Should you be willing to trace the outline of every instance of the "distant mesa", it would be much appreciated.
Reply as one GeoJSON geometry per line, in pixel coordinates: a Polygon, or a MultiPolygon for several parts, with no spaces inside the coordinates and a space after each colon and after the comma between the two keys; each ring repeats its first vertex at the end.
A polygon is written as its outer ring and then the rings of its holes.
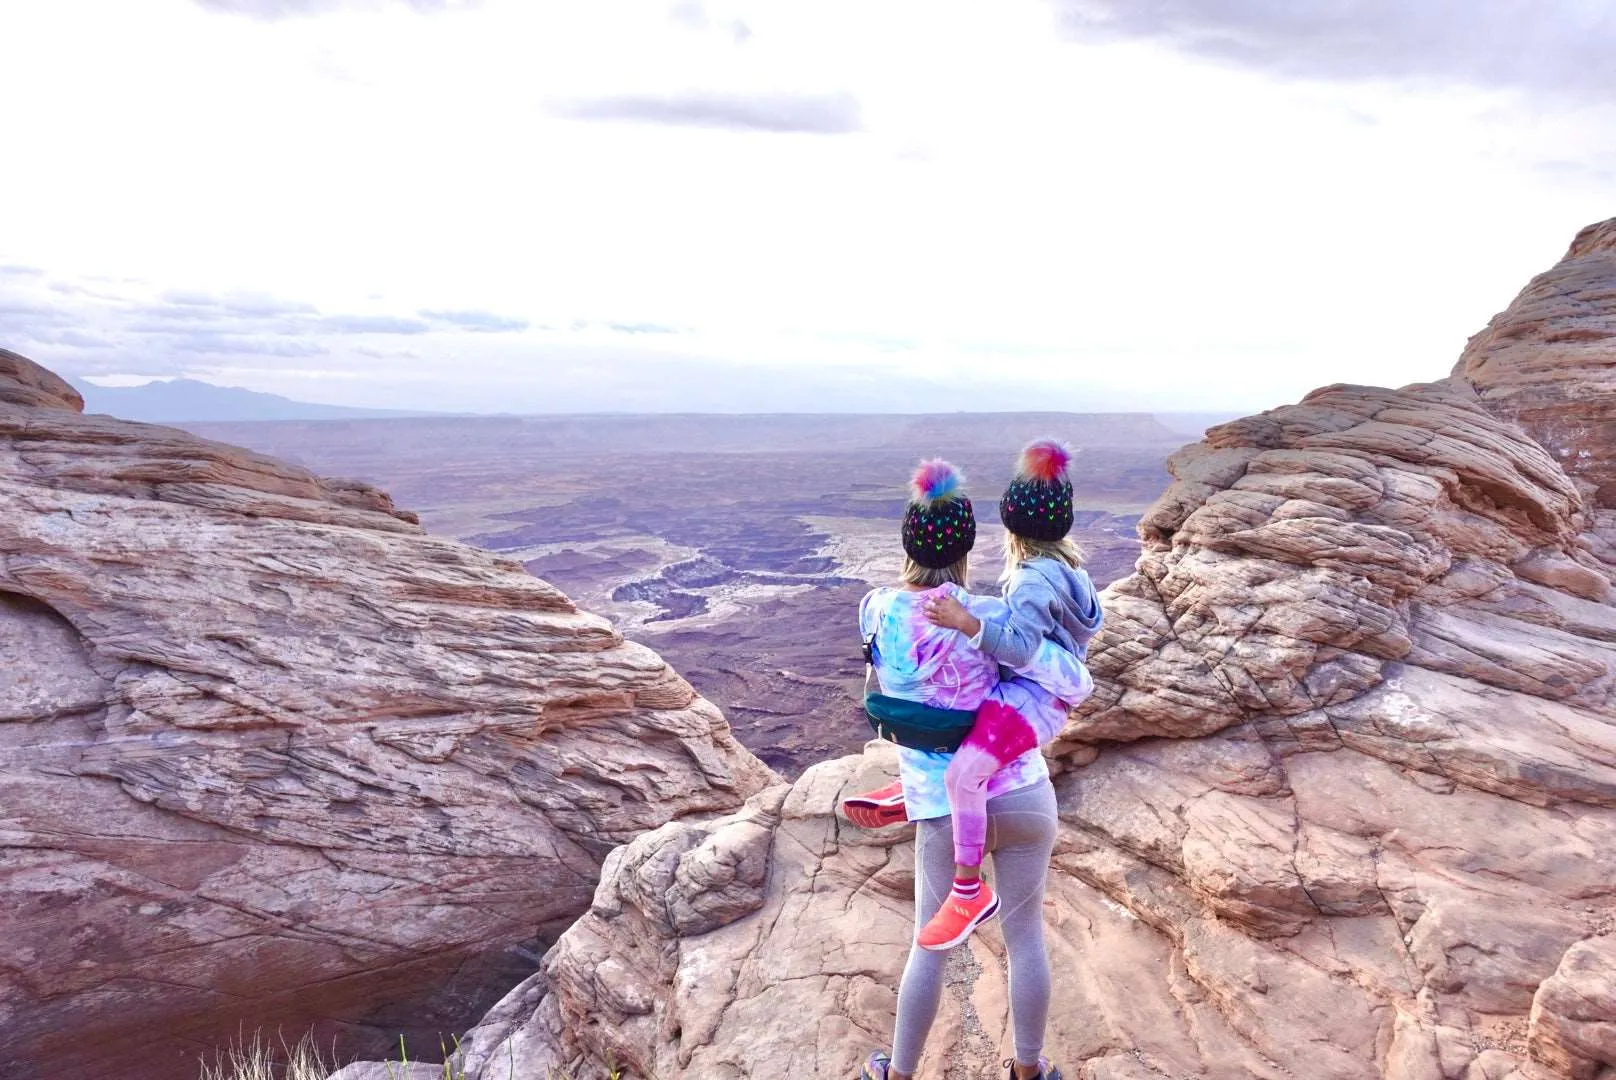
{"type": "Polygon", "coordinates": [[[122,419],[150,423],[224,422],[399,418],[453,415],[444,413],[360,408],[303,402],[277,395],[183,378],[156,381],[133,387],[104,387],[81,381],[75,384],[87,413],[115,416],[122,419]]]}
{"type": "MultiPolygon", "coordinates": [[[[79,378],[71,384],[83,398],[85,412],[147,423],[182,424],[359,419],[515,417],[511,413],[487,414],[352,407],[300,401],[279,395],[178,377],[130,387],[100,386],[79,378]]],[[[1134,445],[1154,439],[1164,442],[1200,437],[1207,428],[1240,417],[1238,412],[1157,412],[1038,413],[1001,411],[963,414],[792,413],[801,420],[819,416],[834,429],[845,429],[865,442],[873,425],[886,424],[888,445],[908,447],[938,442],[998,442],[1006,425],[1024,426],[1045,416],[1050,424],[1068,427],[1077,419],[1081,441],[1091,444],[1115,441],[1134,445]]],[[[731,439],[745,440],[757,426],[772,427],[779,419],[778,413],[658,413],[660,424],[673,428],[703,425],[711,417],[723,417],[731,439]]],[[[640,426],[646,413],[582,413],[547,414],[574,417],[575,422],[593,427],[615,416],[625,425],[640,426]]],[[[648,432],[642,440],[650,449],[662,446],[660,435],[648,432]]],[[[710,438],[722,440],[727,436],[714,433],[710,438]]]]}
{"type": "Polygon", "coordinates": [[[1152,413],[1153,420],[1174,433],[1196,439],[1201,438],[1208,428],[1240,418],[1244,414],[1232,411],[1210,412],[1180,411],[1170,411],[1152,413]]]}

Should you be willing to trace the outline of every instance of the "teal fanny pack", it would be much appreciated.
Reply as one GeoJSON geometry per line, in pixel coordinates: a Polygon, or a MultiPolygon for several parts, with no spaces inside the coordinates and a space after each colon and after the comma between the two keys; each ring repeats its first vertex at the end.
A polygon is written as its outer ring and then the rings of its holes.
{"type": "Polygon", "coordinates": [[[874,733],[878,738],[910,748],[928,752],[954,753],[974,726],[976,716],[973,710],[945,709],[869,691],[870,677],[875,661],[873,634],[863,642],[867,664],[864,706],[866,717],[874,733]]]}
{"type": "Polygon", "coordinates": [[[968,710],[943,709],[878,693],[865,693],[864,704],[867,720],[877,737],[906,747],[929,752],[954,753],[974,726],[975,712],[968,710]]]}

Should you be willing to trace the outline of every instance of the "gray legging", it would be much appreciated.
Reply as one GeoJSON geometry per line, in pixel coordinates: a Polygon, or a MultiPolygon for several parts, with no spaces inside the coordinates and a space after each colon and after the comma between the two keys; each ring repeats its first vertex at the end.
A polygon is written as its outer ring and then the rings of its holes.
{"type": "MultiPolygon", "coordinates": [[[[1043,935],[1043,901],[1046,877],[1056,835],[1057,809],[1053,787],[1047,779],[988,801],[987,850],[992,853],[993,885],[1000,899],[999,921],[1009,958],[1009,989],[1017,1061],[1033,1064],[1041,1053],[1050,1000],[1050,973],[1043,935]]],[[[912,947],[900,986],[891,1067],[898,1072],[913,1073],[938,1009],[947,954],[912,947]]],[[[954,869],[951,819],[947,816],[918,822],[916,834],[916,905],[918,926],[932,918],[951,889],[954,869]]]]}

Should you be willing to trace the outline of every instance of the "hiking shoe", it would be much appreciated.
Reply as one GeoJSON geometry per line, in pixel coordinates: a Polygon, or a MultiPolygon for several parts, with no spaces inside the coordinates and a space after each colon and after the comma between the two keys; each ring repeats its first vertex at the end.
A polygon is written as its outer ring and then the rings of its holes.
{"type": "MultiPolygon", "coordinates": [[[[1047,1057],[1040,1056],[1038,1063],[1039,1072],[1033,1080],[1063,1080],[1063,1075],[1059,1069],[1051,1064],[1047,1057]]],[[[1018,1080],[1017,1074],[1015,1070],[1015,1058],[1009,1058],[1003,1063],[1008,1070],[1009,1080],[1018,1080]]]]}
{"type": "Polygon", "coordinates": [[[951,949],[964,942],[979,925],[995,915],[999,908],[999,901],[994,891],[986,881],[982,881],[978,895],[972,900],[964,900],[951,892],[945,899],[938,911],[917,934],[916,942],[921,948],[931,951],[943,951],[951,949]]]}
{"type": "Polygon", "coordinates": [[[874,829],[901,822],[906,821],[906,809],[902,784],[896,781],[879,789],[852,796],[844,800],[841,805],[844,816],[854,824],[867,829],[874,829]]]}
{"type": "Polygon", "coordinates": [[[871,1053],[863,1065],[859,1080],[887,1080],[890,1063],[890,1055],[884,1051],[876,1050],[871,1053]]]}

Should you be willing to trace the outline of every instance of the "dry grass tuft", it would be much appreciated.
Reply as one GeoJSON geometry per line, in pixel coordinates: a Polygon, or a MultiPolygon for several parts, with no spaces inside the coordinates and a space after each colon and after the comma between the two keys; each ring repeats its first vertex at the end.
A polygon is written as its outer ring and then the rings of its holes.
{"type": "MultiPolygon", "coordinates": [[[[256,1031],[250,1039],[244,1038],[229,1050],[220,1052],[212,1064],[204,1063],[198,1080],[324,1080],[339,1068],[334,1052],[328,1059],[314,1042],[312,1033],[306,1035],[295,1044],[288,1045],[282,1037],[272,1041],[256,1031]]],[[[440,1045],[440,1051],[445,1060],[435,1067],[441,1070],[441,1080],[466,1080],[459,1040],[455,1038],[452,1054],[448,1045],[440,1045]]],[[[399,1042],[397,1059],[381,1062],[387,1076],[402,1079],[410,1073],[411,1061],[402,1035],[399,1042]]],[[[511,1073],[514,1078],[515,1066],[514,1056],[511,1061],[511,1073]]]]}
{"type": "MultiPolygon", "coordinates": [[[[212,1064],[204,1063],[198,1080],[325,1080],[339,1068],[334,1051],[328,1059],[319,1049],[311,1033],[289,1046],[283,1038],[268,1039],[259,1031],[249,1038],[244,1037],[227,1051],[219,1052],[212,1064]]],[[[458,1036],[452,1047],[440,1043],[440,1051],[445,1061],[432,1067],[441,1070],[441,1080],[466,1080],[464,1058],[458,1036]]],[[[411,1072],[407,1048],[401,1035],[396,1060],[380,1061],[387,1077],[402,1080],[411,1072]]],[[[517,1072],[514,1048],[507,1044],[506,1071],[492,1065],[484,1077],[497,1076],[502,1071],[508,1072],[498,1080],[516,1080],[517,1072]]],[[[626,1080],[626,1074],[609,1056],[606,1064],[609,1080],[626,1080]]],[[[545,1080],[573,1080],[570,1076],[551,1069],[545,1080]]]]}
{"type": "Polygon", "coordinates": [[[306,1035],[294,1045],[288,1046],[282,1038],[272,1042],[256,1031],[251,1037],[218,1054],[214,1062],[203,1064],[199,1080],[323,1080],[337,1068],[333,1060],[328,1063],[314,1042],[312,1034],[306,1035]]]}

